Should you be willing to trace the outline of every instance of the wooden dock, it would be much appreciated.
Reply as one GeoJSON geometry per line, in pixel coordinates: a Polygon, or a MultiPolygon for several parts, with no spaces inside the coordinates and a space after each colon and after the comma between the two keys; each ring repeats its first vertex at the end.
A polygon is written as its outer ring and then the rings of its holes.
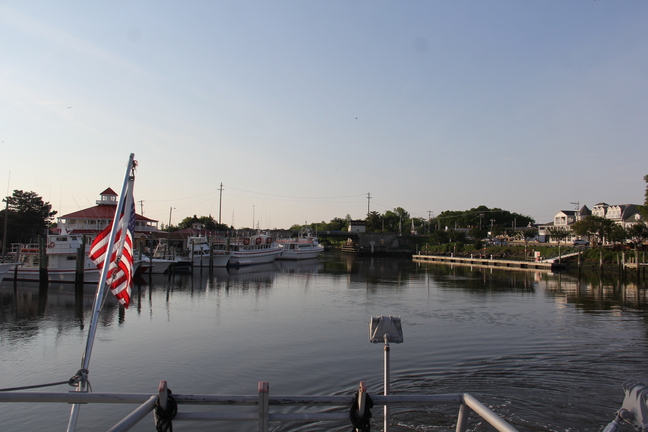
{"type": "Polygon", "coordinates": [[[504,268],[514,269],[537,270],[552,271],[564,267],[557,262],[537,261],[522,261],[484,258],[474,257],[465,257],[443,256],[417,254],[412,257],[414,261],[421,262],[431,262],[447,264],[454,264],[476,266],[504,268]]]}

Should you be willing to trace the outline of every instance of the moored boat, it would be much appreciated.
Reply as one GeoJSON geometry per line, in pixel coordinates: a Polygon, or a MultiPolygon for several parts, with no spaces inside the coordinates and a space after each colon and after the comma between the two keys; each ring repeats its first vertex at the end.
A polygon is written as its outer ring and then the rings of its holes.
{"type": "MultiPolygon", "coordinates": [[[[74,283],[77,270],[77,251],[83,244],[81,235],[60,234],[62,235],[48,235],[45,250],[47,261],[48,282],[55,282],[74,283]]],[[[40,256],[38,244],[14,244],[10,253],[18,265],[14,272],[9,272],[5,275],[5,279],[28,281],[40,281],[40,256]]],[[[86,243],[84,254],[83,283],[95,283],[99,282],[100,271],[88,257],[90,245],[86,243]]]]}
{"type": "Polygon", "coordinates": [[[281,254],[282,250],[281,246],[276,243],[270,235],[258,233],[252,236],[230,241],[229,248],[229,266],[238,266],[258,264],[271,263],[281,254]]]}
{"type": "Polygon", "coordinates": [[[230,255],[224,246],[222,248],[220,244],[216,245],[211,244],[208,238],[204,237],[191,237],[189,240],[189,259],[194,267],[210,267],[210,259],[212,267],[226,267],[230,260],[230,255]]]}
{"type": "Polygon", "coordinates": [[[315,236],[308,230],[303,230],[297,238],[291,238],[277,239],[277,243],[282,247],[282,254],[276,259],[285,260],[297,260],[317,258],[324,249],[315,236]]]}
{"type": "Polygon", "coordinates": [[[17,264],[15,263],[0,263],[0,281],[1,283],[6,273],[9,272],[13,271],[13,270],[17,264]]]}

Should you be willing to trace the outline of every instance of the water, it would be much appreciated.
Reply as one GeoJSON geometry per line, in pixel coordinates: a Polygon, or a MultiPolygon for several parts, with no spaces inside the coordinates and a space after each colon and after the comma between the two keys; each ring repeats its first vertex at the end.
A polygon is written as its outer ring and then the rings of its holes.
{"type": "MultiPolygon", "coordinates": [[[[174,393],[256,395],[258,381],[269,381],[271,395],[351,395],[363,380],[372,394],[382,394],[383,345],[368,343],[368,323],[371,316],[392,315],[403,318],[404,344],[391,344],[392,393],[471,393],[521,431],[599,431],[612,420],[623,399],[622,382],[632,379],[648,383],[645,362],[648,351],[648,303],[645,290],[613,280],[579,280],[573,276],[412,263],[409,259],[367,259],[327,253],[318,260],[299,264],[278,262],[272,265],[173,277],[159,276],[135,289],[133,303],[124,313],[110,297],[103,310],[90,365],[90,381],[95,392],[156,392],[159,380],[166,380],[174,393]]],[[[92,287],[87,287],[82,302],[70,286],[51,285],[45,297],[35,284],[19,284],[15,291],[11,280],[0,284],[0,388],[68,380],[80,367],[93,299],[92,287]]],[[[65,430],[70,406],[59,404],[4,404],[0,413],[0,431],[40,431],[65,430]]],[[[457,407],[412,407],[393,410],[392,431],[453,430],[457,407]]],[[[129,405],[83,405],[77,431],[106,430],[134,408],[129,405]]],[[[348,431],[350,424],[270,424],[273,430],[348,431]]],[[[174,431],[214,430],[214,423],[175,422],[174,431]]],[[[240,431],[254,429],[255,423],[218,423],[219,430],[240,431]]],[[[382,427],[380,408],[374,408],[374,431],[382,427]]],[[[153,420],[147,417],[135,430],[153,430],[153,420]]],[[[473,417],[469,424],[471,430],[490,430],[473,417]]],[[[45,391],[69,391],[69,386],[58,386],[45,391]]],[[[190,410],[224,410],[210,406],[190,410]]]]}

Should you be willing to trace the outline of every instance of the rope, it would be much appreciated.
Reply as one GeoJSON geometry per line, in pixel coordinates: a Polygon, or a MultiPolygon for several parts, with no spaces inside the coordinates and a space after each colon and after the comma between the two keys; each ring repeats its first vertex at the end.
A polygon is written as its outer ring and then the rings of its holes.
{"type": "Polygon", "coordinates": [[[69,379],[67,383],[71,386],[73,387],[77,387],[83,382],[87,383],[88,388],[90,392],[92,392],[92,388],[89,381],[87,377],[89,372],[87,369],[79,369],[76,374],[69,379]]]}
{"type": "Polygon", "coordinates": [[[162,409],[159,398],[156,404],[155,410],[156,432],[173,432],[172,421],[175,417],[177,413],[177,403],[175,399],[171,396],[172,391],[168,388],[168,394],[166,406],[167,406],[166,410],[162,409]]]}
{"type": "Polygon", "coordinates": [[[60,382],[34,385],[17,387],[7,388],[2,388],[1,387],[0,392],[10,391],[23,390],[29,389],[46,387],[59,385],[68,384],[69,381],[62,381],[60,382]]]}
{"type": "Polygon", "coordinates": [[[353,426],[352,432],[358,431],[363,432],[370,432],[370,421],[372,414],[370,410],[374,405],[373,401],[370,396],[366,393],[365,409],[361,416],[359,416],[358,397],[358,393],[356,393],[353,399],[350,410],[350,419],[353,426]]]}
{"type": "Polygon", "coordinates": [[[32,389],[37,388],[41,388],[60,385],[67,384],[74,387],[78,387],[79,383],[83,381],[87,382],[90,391],[92,391],[89,381],[87,379],[88,369],[79,369],[75,375],[68,380],[64,381],[49,383],[15,387],[5,388],[0,388],[0,392],[13,391],[32,389]]]}

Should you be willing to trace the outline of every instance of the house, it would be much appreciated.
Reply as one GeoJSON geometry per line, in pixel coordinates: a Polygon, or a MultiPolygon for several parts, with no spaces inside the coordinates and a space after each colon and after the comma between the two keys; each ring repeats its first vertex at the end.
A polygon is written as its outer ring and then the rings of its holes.
{"type": "MultiPolygon", "coordinates": [[[[100,199],[96,201],[95,206],[64,215],[58,218],[58,229],[62,232],[66,232],[72,234],[86,234],[93,238],[113,221],[118,202],[118,195],[110,187],[100,193],[100,199]]],[[[151,233],[158,232],[158,221],[150,219],[136,213],[135,233],[135,237],[138,242],[142,242],[151,237],[151,233]]]]}
{"type": "Polygon", "coordinates": [[[560,210],[554,217],[553,222],[538,225],[538,242],[544,242],[551,241],[549,233],[549,228],[563,228],[568,231],[571,231],[571,225],[576,222],[581,220],[593,213],[585,204],[578,210],[560,210]]]}
{"type": "Polygon", "coordinates": [[[349,223],[348,231],[350,232],[359,233],[365,233],[366,229],[364,220],[350,220],[349,223]]]}
{"type": "MultiPolygon", "coordinates": [[[[611,205],[604,202],[600,202],[593,206],[591,212],[585,205],[579,210],[561,210],[554,216],[554,220],[550,223],[538,225],[539,235],[539,241],[543,242],[550,241],[550,237],[548,233],[549,228],[556,227],[561,227],[571,231],[571,225],[575,222],[579,221],[590,215],[599,217],[611,220],[625,228],[627,228],[637,222],[643,221],[641,214],[639,212],[640,206],[636,204],[627,204],[611,205]]],[[[568,241],[572,240],[576,237],[572,236],[568,241]]]]}

